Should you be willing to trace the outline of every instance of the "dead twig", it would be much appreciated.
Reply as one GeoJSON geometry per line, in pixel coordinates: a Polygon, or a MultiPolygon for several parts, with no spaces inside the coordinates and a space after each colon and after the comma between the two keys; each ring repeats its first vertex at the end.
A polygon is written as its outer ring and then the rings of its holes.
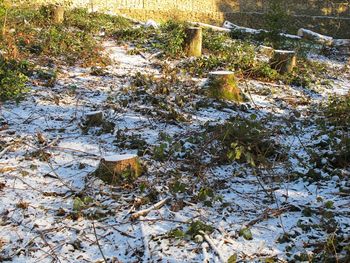
{"type": "Polygon", "coordinates": [[[107,263],[107,260],[103,252],[100,244],[99,241],[96,231],[95,225],[93,221],[92,220],[92,224],[94,233],[96,239],[96,243],[102,256],[105,263],[107,263]]]}
{"type": "Polygon", "coordinates": [[[142,216],[144,216],[151,212],[152,210],[156,210],[160,208],[166,204],[170,199],[169,197],[168,197],[164,199],[155,204],[147,209],[145,209],[134,213],[129,217],[133,220],[140,218],[142,216]]]}
{"type": "Polygon", "coordinates": [[[254,225],[271,217],[276,217],[287,211],[293,207],[291,206],[286,206],[278,209],[273,209],[267,208],[260,216],[253,220],[252,220],[245,225],[246,227],[250,227],[254,225]]]}
{"type": "Polygon", "coordinates": [[[203,231],[199,231],[199,233],[203,235],[204,238],[208,243],[214,251],[218,256],[221,262],[224,263],[226,262],[222,254],[215,244],[214,243],[212,239],[203,231]]]}

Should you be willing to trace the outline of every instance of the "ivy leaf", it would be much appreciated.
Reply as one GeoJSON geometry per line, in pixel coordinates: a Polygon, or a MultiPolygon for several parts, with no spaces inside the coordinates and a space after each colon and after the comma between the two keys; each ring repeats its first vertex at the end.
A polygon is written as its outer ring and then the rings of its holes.
{"type": "Polygon", "coordinates": [[[81,211],[83,208],[85,204],[84,203],[79,197],[76,197],[73,202],[73,211],[81,211]]]}
{"type": "Polygon", "coordinates": [[[244,239],[248,240],[252,240],[253,238],[252,234],[249,228],[244,228],[239,231],[239,236],[243,236],[244,239]]]}
{"type": "Polygon", "coordinates": [[[227,262],[228,263],[236,263],[237,261],[237,254],[234,254],[230,256],[227,262]]]}

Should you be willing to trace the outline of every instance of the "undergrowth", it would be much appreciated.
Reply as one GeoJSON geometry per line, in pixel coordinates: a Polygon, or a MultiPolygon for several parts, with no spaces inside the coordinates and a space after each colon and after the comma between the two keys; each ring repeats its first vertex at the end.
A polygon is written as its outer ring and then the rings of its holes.
{"type": "Polygon", "coordinates": [[[4,51],[4,55],[8,58],[13,59],[33,58],[40,59],[44,59],[51,58],[70,65],[94,66],[99,65],[105,65],[109,63],[108,58],[101,53],[102,48],[95,36],[102,31],[107,34],[121,27],[129,27],[130,23],[126,19],[116,16],[94,13],[89,13],[84,9],[65,10],[65,22],[59,25],[52,23],[48,14],[48,7],[44,6],[39,9],[28,8],[24,9],[16,8],[6,8],[6,22],[1,39],[0,48],[4,51]]]}
{"type": "MultiPolygon", "coordinates": [[[[78,9],[66,10],[64,23],[60,24],[53,24],[50,17],[49,6],[44,6],[40,8],[22,7],[11,7],[11,5],[5,5],[1,0],[0,7],[0,23],[2,31],[0,35],[0,48],[1,52],[0,69],[0,86],[1,84],[0,97],[1,101],[13,99],[18,101],[24,94],[26,90],[25,84],[29,75],[26,67],[28,59],[37,63],[52,65],[52,63],[59,64],[87,66],[105,66],[110,62],[108,57],[102,54],[102,48],[100,42],[96,37],[97,34],[102,33],[107,36],[119,28],[126,28],[130,26],[130,22],[124,18],[96,13],[88,13],[86,9],[78,9]]],[[[46,86],[52,86],[53,82],[47,81],[46,86]]]]}
{"type": "Polygon", "coordinates": [[[19,101],[24,95],[27,90],[25,85],[27,80],[30,73],[28,63],[24,61],[18,62],[14,60],[7,60],[0,57],[0,101],[12,100],[19,101]]]}
{"type": "Polygon", "coordinates": [[[326,153],[328,159],[333,168],[344,168],[349,166],[350,158],[350,130],[349,126],[350,118],[350,94],[343,96],[336,96],[330,99],[328,103],[323,109],[325,121],[320,120],[319,125],[321,126],[322,134],[327,135],[328,139],[328,145],[320,145],[331,149],[331,151],[326,153]]]}
{"type": "Polygon", "coordinates": [[[280,154],[282,147],[272,140],[273,131],[269,129],[259,121],[255,120],[256,116],[252,115],[250,119],[244,118],[238,116],[229,120],[223,124],[213,127],[209,127],[208,131],[212,134],[210,137],[217,138],[221,145],[219,152],[220,159],[225,162],[232,161],[245,162],[252,166],[256,166],[262,164],[267,165],[271,159],[281,159],[280,154]]]}

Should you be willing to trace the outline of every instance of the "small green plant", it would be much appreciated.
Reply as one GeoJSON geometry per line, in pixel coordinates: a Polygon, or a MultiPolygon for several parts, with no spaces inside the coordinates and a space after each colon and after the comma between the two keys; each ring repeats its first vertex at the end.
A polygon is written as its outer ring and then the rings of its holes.
{"type": "Polygon", "coordinates": [[[205,187],[201,187],[197,195],[197,199],[200,201],[205,202],[205,204],[211,205],[211,200],[215,197],[214,192],[211,188],[205,187]]]}
{"type": "Polygon", "coordinates": [[[53,87],[55,84],[57,80],[57,72],[52,70],[45,70],[39,69],[41,70],[37,70],[36,75],[36,77],[40,80],[44,82],[43,85],[47,87],[53,87]]]}
{"type": "Polygon", "coordinates": [[[168,144],[166,143],[162,143],[157,146],[154,147],[153,152],[153,158],[158,161],[166,161],[168,158],[168,152],[167,154],[168,144]]]}
{"type": "Polygon", "coordinates": [[[73,212],[80,212],[84,209],[90,204],[93,203],[94,200],[90,197],[88,196],[86,196],[82,198],[78,197],[76,197],[73,202],[73,212]]]}
{"type": "Polygon", "coordinates": [[[242,237],[247,240],[252,240],[253,238],[251,231],[249,228],[242,228],[239,232],[239,236],[243,236],[242,237]]]}
{"type": "Polygon", "coordinates": [[[201,221],[197,220],[198,221],[194,221],[190,224],[188,229],[186,233],[187,234],[188,234],[193,240],[195,236],[203,234],[201,232],[207,233],[208,234],[212,233],[214,230],[214,228],[210,225],[206,224],[201,221]]]}
{"type": "Polygon", "coordinates": [[[185,193],[187,189],[187,185],[178,180],[175,180],[169,184],[169,189],[172,193],[176,194],[177,193],[185,193]]]}
{"type": "Polygon", "coordinates": [[[186,237],[186,233],[182,230],[178,228],[174,229],[171,229],[173,230],[169,231],[167,236],[170,238],[180,239],[184,239],[186,237]]]}

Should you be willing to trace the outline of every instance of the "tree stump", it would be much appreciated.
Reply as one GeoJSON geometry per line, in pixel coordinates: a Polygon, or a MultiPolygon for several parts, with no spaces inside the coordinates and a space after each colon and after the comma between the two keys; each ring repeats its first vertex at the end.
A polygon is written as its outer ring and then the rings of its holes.
{"type": "Polygon", "coordinates": [[[85,119],[84,125],[91,127],[99,126],[103,124],[103,112],[101,111],[93,111],[95,112],[90,112],[86,114],[85,119]]]}
{"type": "Polygon", "coordinates": [[[137,155],[129,154],[124,155],[117,155],[107,156],[101,159],[100,163],[97,169],[94,173],[94,175],[109,184],[115,185],[123,181],[129,181],[129,182],[134,180],[142,174],[142,167],[140,163],[139,159],[137,155]]]}
{"type": "Polygon", "coordinates": [[[200,57],[202,54],[202,28],[198,27],[190,27],[185,30],[186,35],[185,42],[185,51],[188,57],[200,57]]]}
{"type": "Polygon", "coordinates": [[[64,7],[62,6],[53,6],[51,12],[51,19],[54,24],[59,24],[63,23],[64,19],[64,7]]]}
{"type": "Polygon", "coordinates": [[[244,101],[244,97],[242,93],[238,87],[235,78],[234,73],[230,71],[215,71],[209,73],[208,86],[208,88],[209,96],[218,99],[229,100],[238,102],[242,102],[244,101]]]}
{"type": "Polygon", "coordinates": [[[294,51],[276,50],[275,50],[270,62],[271,67],[276,70],[281,74],[289,73],[293,70],[296,65],[296,54],[294,51]]]}

